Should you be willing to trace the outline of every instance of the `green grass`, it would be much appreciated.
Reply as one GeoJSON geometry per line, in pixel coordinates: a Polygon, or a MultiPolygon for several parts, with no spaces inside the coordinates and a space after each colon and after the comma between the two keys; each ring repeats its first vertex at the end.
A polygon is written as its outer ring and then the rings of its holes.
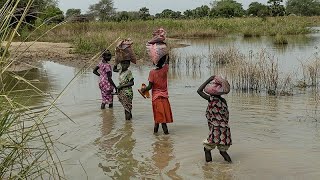
{"type": "Polygon", "coordinates": [[[282,35],[278,34],[274,37],[273,43],[277,45],[284,45],[288,44],[288,41],[286,37],[282,35]]]}
{"type": "MultiPolygon", "coordinates": [[[[228,35],[229,34],[235,34],[242,35],[245,37],[274,36],[278,34],[287,35],[307,34],[312,31],[307,27],[320,24],[320,17],[286,17],[272,17],[264,19],[252,17],[248,18],[234,18],[228,19],[224,18],[210,19],[178,20],[168,19],[161,19],[145,21],[111,22],[70,23],[65,24],[47,33],[40,41],[55,42],[67,42],[72,43],[75,47],[75,53],[86,54],[96,53],[101,50],[104,49],[105,45],[113,41],[115,37],[127,38],[130,37],[134,42],[134,49],[139,58],[143,58],[145,55],[145,44],[151,37],[154,30],[160,27],[166,28],[169,38],[203,38],[228,35]]],[[[30,35],[29,41],[35,39],[52,27],[53,26],[44,26],[39,29],[30,35]]],[[[113,46],[111,50],[115,48],[113,46]]]]}
{"type": "Polygon", "coordinates": [[[16,59],[8,53],[10,44],[17,34],[29,9],[32,7],[32,0],[27,1],[24,11],[21,15],[21,19],[16,19],[11,15],[16,11],[19,0],[7,0],[6,5],[0,8],[0,44],[5,44],[0,53],[0,179],[61,179],[63,175],[63,169],[57,155],[53,144],[54,140],[50,134],[45,119],[45,115],[41,112],[34,112],[31,110],[33,101],[35,103],[35,96],[40,97],[44,97],[44,92],[32,82],[28,80],[27,72],[19,74],[7,72],[8,67],[16,61],[19,57],[16,59]]]}

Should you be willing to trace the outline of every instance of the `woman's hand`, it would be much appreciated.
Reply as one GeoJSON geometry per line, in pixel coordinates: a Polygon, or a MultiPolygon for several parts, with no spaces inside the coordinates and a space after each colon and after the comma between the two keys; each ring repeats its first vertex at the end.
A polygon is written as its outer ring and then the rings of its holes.
{"type": "Polygon", "coordinates": [[[210,81],[214,80],[215,76],[214,75],[210,77],[209,77],[208,81],[210,82],[210,81]]]}
{"type": "Polygon", "coordinates": [[[141,88],[141,92],[144,93],[145,93],[146,89],[146,87],[142,87],[144,88],[141,88]]]}

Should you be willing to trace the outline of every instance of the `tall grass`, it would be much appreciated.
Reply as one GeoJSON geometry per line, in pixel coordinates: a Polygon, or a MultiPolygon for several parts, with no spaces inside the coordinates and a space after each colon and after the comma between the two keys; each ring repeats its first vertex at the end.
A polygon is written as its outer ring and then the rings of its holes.
{"type": "Polygon", "coordinates": [[[58,157],[56,155],[54,149],[53,140],[49,133],[47,126],[44,120],[44,116],[40,116],[40,114],[31,110],[30,102],[33,97],[29,94],[35,94],[38,96],[44,96],[43,92],[33,84],[22,76],[14,73],[7,72],[7,69],[13,64],[15,60],[12,55],[8,55],[8,50],[12,41],[15,37],[20,28],[25,24],[24,19],[32,6],[33,0],[29,0],[18,20],[14,15],[20,2],[19,0],[8,0],[0,10],[0,43],[5,45],[2,50],[0,56],[0,132],[0,179],[34,179],[39,178],[46,179],[50,178],[61,179],[63,175],[63,170],[58,157]],[[24,94],[24,101],[19,100],[17,93],[24,94]],[[26,85],[24,89],[16,89],[22,83],[26,85]]]}
{"type": "MultiPolygon", "coordinates": [[[[165,28],[168,32],[168,38],[197,38],[223,36],[229,34],[241,34],[247,37],[269,35],[275,36],[277,34],[287,35],[292,34],[306,34],[313,31],[307,27],[317,24],[320,24],[320,18],[312,17],[274,17],[265,19],[249,17],[251,18],[234,18],[228,19],[224,18],[208,19],[181,20],[165,19],[160,19],[145,21],[106,22],[72,23],[65,24],[49,32],[39,40],[50,42],[68,42],[74,44],[76,53],[86,54],[95,53],[101,50],[107,44],[113,41],[115,36],[124,38],[129,37],[135,42],[134,48],[139,58],[144,58],[145,43],[151,38],[151,32],[160,27],[165,28]]],[[[30,40],[37,38],[41,34],[51,28],[52,28],[52,24],[47,26],[43,26],[39,29],[38,33],[34,33],[30,38],[30,40]]]]}
{"type": "MultiPolygon", "coordinates": [[[[72,84],[85,72],[90,68],[95,61],[103,52],[99,52],[92,57],[89,62],[89,66],[85,66],[79,70],[73,78],[63,90],[54,99],[43,92],[41,88],[28,79],[29,71],[19,74],[7,71],[10,66],[18,60],[21,54],[13,52],[8,56],[8,50],[12,41],[15,37],[20,28],[24,22],[24,18],[32,5],[33,0],[28,1],[28,5],[25,8],[21,19],[16,20],[13,15],[20,0],[8,0],[5,6],[0,9],[0,20],[1,24],[0,35],[0,43],[6,45],[2,52],[0,62],[0,156],[0,179],[64,179],[64,172],[62,164],[57,155],[55,145],[57,141],[50,133],[49,123],[46,118],[53,108],[65,115],[55,104],[63,95],[72,84]],[[35,102],[35,97],[45,98],[49,104],[35,110],[32,106],[32,102],[35,102]]],[[[36,34],[40,35],[33,38],[37,40],[56,28],[59,24],[43,31],[41,29],[42,25],[23,39],[28,39],[36,34]],[[36,31],[38,30],[42,31],[41,35],[36,31]]],[[[113,40],[109,47],[105,43],[104,47],[109,49],[119,38],[113,40]]]]}
{"type": "Polygon", "coordinates": [[[278,34],[274,37],[273,43],[277,45],[284,45],[288,44],[288,41],[286,37],[282,35],[278,34]]]}

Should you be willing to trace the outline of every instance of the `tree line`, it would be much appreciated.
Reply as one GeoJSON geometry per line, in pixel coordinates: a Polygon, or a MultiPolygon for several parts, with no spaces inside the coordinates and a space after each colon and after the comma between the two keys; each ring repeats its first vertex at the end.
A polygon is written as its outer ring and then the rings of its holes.
{"type": "MultiPolygon", "coordinates": [[[[112,0],[100,0],[99,3],[90,6],[89,9],[88,15],[92,17],[96,20],[105,21],[118,21],[135,20],[139,19],[146,20],[162,18],[181,19],[211,18],[223,17],[225,18],[249,16],[263,17],[272,16],[299,15],[297,16],[315,16],[320,15],[320,0],[287,0],[285,4],[284,4],[283,0],[268,0],[267,4],[256,2],[252,2],[246,10],[243,7],[243,5],[235,0],[217,0],[212,2],[209,6],[205,5],[198,7],[194,9],[190,9],[183,12],[178,11],[174,11],[170,9],[166,9],[161,12],[154,15],[150,15],[148,7],[143,7],[138,11],[122,11],[118,12],[114,9],[112,0]]],[[[72,9],[67,11],[66,15],[69,16],[76,10],[72,9]]],[[[81,10],[77,9],[77,15],[81,14],[81,10]]]]}
{"type": "MultiPolygon", "coordinates": [[[[243,5],[235,0],[218,0],[214,1],[208,5],[204,5],[193,9],[189,9],[183,12],[166,9],[161,12],[154,15],[151,15],[147,7],[143,7],[136,11],[116,11],[112,0],[100,0],[98,3],[90,5],[88,12],[82,14],[81,9],[68,9],[65,14],[59,9],[57,0],[34,0],[33,6],[29,11],[29,15],[26,19],[27,22],[32,24],[41,23],[58,23],[68,19],[77,18],[81,20],[92,21],[118,21],[143,20],[147,20],[163,18],[180,19],[212,18],[222,17],[226,18],[250,16],[262,17],[273,16],[298,15],[299,16],[315,16],[320,15],[320,0],[287,0],[285,4],[284,4],[283,0],[268,0],[267,4],[256,2],[252,2],[246,10],[243,7],[243,5]]],[[[20,9],[23,9],[28,0],[21,0],[19,4],[20,9]]],[[[0,2],[0,7],[10,5],[10,0],[0,2]]],[[[16,13],[18,17],[19,12],[16,13]]]]}

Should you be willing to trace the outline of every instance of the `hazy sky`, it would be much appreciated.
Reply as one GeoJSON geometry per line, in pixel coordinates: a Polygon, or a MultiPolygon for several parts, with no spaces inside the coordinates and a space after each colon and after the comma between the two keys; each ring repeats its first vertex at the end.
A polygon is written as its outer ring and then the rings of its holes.
{"type": "MultiPolygon", "coordinates": [[[[179,11],[183,12],[188,9],[193,9],[202,5],[209,5],[209,3],[213,1],[211,0],[114,0],[114,6],[117,10],[118,11],[138,11],[141,7],[145,7],[149,8],[151,14],[159,13],[163,11],[162,10],[166,9],[170,9],[175,11],[179,11]]],[[[94,4],[98,2],[100,0],[59,0],[59,6],[65,13],[67,9],[72,8],[77,8],[82,9],[83,14],[87,11],[90,4],[94,4]]],[[[242,3],[244,8],[247,9],[248,5],[252,2],[260,2],[266,4],[268,0],[236,0],[240,3],[242,3]]]]}

